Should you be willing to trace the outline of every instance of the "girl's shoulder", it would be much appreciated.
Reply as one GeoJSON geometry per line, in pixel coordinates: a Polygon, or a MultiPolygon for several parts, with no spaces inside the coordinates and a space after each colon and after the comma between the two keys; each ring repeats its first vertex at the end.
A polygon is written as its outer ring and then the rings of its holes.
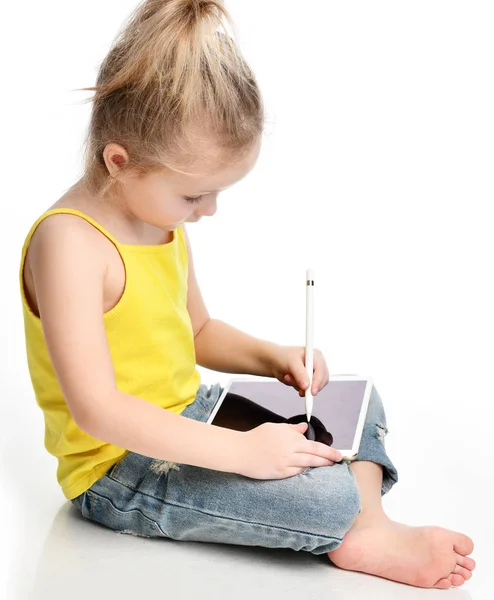
{"type": "Polygon", "coordinates": [[[108,241],[103,238],[113,238],[100,223],[101,217],[88,203],[76,198],[61,198],[40,215],[33,225],[26,239],[26,245],[34,251],[40,244],[51,243],[56,244],[65,242],[70,244],[71,237],[77,236],[81,242],[87,241],[88,247],[101,244],[107,245],[108,241]],[[100,232],[105,233],[103,237],[100,232]]]}
{"type": "Polygon", "coordinates": [[[29,232],[28,241],[33,247],[45,238],[56,239],[60,237],[70,239],[70,233],[87,238],[87,243],[91,245],[101,243],[108,246],[108,240],[115,242],[111,233],[107,230],[105,223],[108,219],[94,201],[74,186],[65,193],[53,204],[40,215],[29,232]]]}
{"type": "Polygon", "coordinates": [[[74,259],[78,264],[83,260],[92,269],[104,273],[115,250],[112,243],[98,230],[97,215],[84,202],[69,198],[63,198],[55,203],[39,216],[32,226],[25,240],[22,252],[21,267],[21,275],[27,300],[34,313],[38,315],[37,293],[35,287],[35,274],[41,277],[46,269],[52,270],[60,261],[65,261],[69,268],[75,268],[74,259]]]}

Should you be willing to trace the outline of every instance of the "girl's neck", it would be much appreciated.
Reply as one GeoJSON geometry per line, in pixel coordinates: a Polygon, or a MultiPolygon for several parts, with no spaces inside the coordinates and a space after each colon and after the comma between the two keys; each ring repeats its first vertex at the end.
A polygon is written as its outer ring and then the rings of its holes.
{"type": "Polygon", "coordinates": [[[116,199],[94,196],[84,185],[80,179],[65,192],[59,200],[52,205],[49,209],[68,208],[80,211],[92,218],[111,233],[115,239],[124,244],[135,245],[159,245],[168,243],[174,237],[172,232],[163,230],[148,224],[138,219],[127,211],[124,203],[116,199]]]}

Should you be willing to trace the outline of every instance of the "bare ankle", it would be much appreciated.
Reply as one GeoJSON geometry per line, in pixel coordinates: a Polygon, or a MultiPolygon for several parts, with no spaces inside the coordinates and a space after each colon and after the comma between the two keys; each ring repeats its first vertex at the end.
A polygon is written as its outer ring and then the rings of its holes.
{"type": "Polygon", "coordinates": [[[356,526],[356,527],[364,525],[366,526],[373,525],[377,526],[381,524],[389,523],[391,520],[385,513],[382,507],[364,507],[357,517],[352,526],[356,526]]]}

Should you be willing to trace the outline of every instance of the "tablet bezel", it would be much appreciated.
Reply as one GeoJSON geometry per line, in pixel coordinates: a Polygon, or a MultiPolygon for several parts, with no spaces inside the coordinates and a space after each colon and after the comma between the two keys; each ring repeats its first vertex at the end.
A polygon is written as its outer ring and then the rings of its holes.
{"type": "MultiPolygon", "coordinates": [[[[343,449],[337,448],[342,453],[343,461],[353,461],[357,455],[360,442],[366,417],[371,393],[373,385],[373,378],[354,374],[339,374],[330,376],[330,381],[365,381],[366,385],[352,447],[348,449],[343,449]]],[[[244,375],[230,378],[227,382],[206,423],[211,424],[223,401],[230,388],[234,382],[257,381],[280,381],[275,378],[250,375],[244,375]]]]}

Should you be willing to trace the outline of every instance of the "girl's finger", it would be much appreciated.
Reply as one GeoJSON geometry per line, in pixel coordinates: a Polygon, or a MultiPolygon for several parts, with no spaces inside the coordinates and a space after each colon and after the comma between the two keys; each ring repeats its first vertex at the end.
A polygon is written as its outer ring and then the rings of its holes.
{"type": "Polygon", "coordinates": [[[284,376],[284,380],[286,384],[292,386],[298,392],[299,390],[300,392],[299,387],[293,378],[290,374],[288,374],[284,376]]]}
{"type": "Polygon", "coordinates": [[[295,381],[291,375],[290,374],[286,374],[288,375],[285,375],[284,380],[286,384],[295,387],[298,391],[298,387],[295,381]]]}
{"type": "Polygon", "coordinates": [[[307,372],[304,366],[303,365],[297,369],[296,378],[296,382],[298,386],[301,390],[306,390],[309,386],[309,381],[307,372]]]}
{"type": "Polygon", "coordinates": [[[326,378],[321,378],[318,376],[316,377],[315,377],[312,383],[312,394],[315,395],[322,389],[323,389],[326,384],[327,383],[326,378]]]}
{"type": "Polygon", "coordinates": [[[288,378],[290,383],[298,386],[299,384],[298,382],[292,374],[288,374],[287,377],[288,378]]]}

